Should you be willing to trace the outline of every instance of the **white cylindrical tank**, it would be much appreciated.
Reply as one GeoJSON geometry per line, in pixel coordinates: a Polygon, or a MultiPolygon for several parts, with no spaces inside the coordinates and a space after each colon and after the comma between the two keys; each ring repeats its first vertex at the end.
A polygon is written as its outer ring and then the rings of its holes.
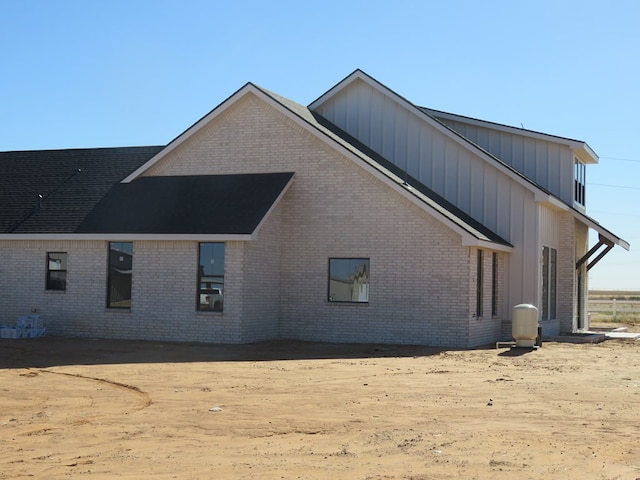
{"type": "Polygon", "coordinates": [[[536,341],[538,334],[538,310],[535,306],[527,304],[521,304],[513,307],[512,326],[512,335],[515,340],[517,347],[533,347],[536,345],[536,341]]]}

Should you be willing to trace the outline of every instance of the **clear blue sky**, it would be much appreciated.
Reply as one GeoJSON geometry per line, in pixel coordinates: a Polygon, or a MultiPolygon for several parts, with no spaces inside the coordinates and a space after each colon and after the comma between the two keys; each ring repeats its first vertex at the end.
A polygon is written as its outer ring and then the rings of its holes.
{"type": "Polygon", "coordinates": [[[633,0],[443,1],[319,1],[95,0],[0,0],[0,150],[39,149],[166,144],[249,80],[306,106],[356,68],[360,68],[415,104],[586,141],[600,157],[600,164],[587,169],[587,214],[632,244],[631,253],[617,247],[589,272],[591,289],[640,289],[640,154],[637,145],[640,135],[640,2],[633,0]]]}

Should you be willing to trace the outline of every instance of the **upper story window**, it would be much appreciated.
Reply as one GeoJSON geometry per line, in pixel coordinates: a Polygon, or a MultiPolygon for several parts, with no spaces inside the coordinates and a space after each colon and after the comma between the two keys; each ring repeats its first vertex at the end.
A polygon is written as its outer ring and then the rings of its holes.
{"type": "Polygon", "coordinates": [[[574,174],[575,175],[574,182],[574,202],[582,206],[585,206],[585,199],[586,169],[586,165],[579,161],[576,157],[575,161],[574,174]]]}

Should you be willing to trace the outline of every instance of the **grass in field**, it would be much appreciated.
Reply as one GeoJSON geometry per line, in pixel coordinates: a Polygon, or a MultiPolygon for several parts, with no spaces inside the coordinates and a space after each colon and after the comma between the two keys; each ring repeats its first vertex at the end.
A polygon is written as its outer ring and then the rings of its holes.
{"type": "Polygon", "coordinates": [[[595,322],[613,323],[628,324],[635,324],[640,323],[640,313],[617,313],[614,317],[613,312],[600,311],[598,312],[592,312],[590,318],[592,323],[595,322]]]}

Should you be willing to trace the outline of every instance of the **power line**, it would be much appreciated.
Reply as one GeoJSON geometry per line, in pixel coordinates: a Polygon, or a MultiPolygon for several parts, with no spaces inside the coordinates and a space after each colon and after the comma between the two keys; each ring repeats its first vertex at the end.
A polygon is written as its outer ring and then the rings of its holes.
{"type": "Polygon", "coordinates": [[[640,187],[629,186],[617,185],[606,184],[594,183],[587,182],[587,185],[596,186],[608,187],[612,188],[631,189],[636,190],[640,190],[640,187]]]}

